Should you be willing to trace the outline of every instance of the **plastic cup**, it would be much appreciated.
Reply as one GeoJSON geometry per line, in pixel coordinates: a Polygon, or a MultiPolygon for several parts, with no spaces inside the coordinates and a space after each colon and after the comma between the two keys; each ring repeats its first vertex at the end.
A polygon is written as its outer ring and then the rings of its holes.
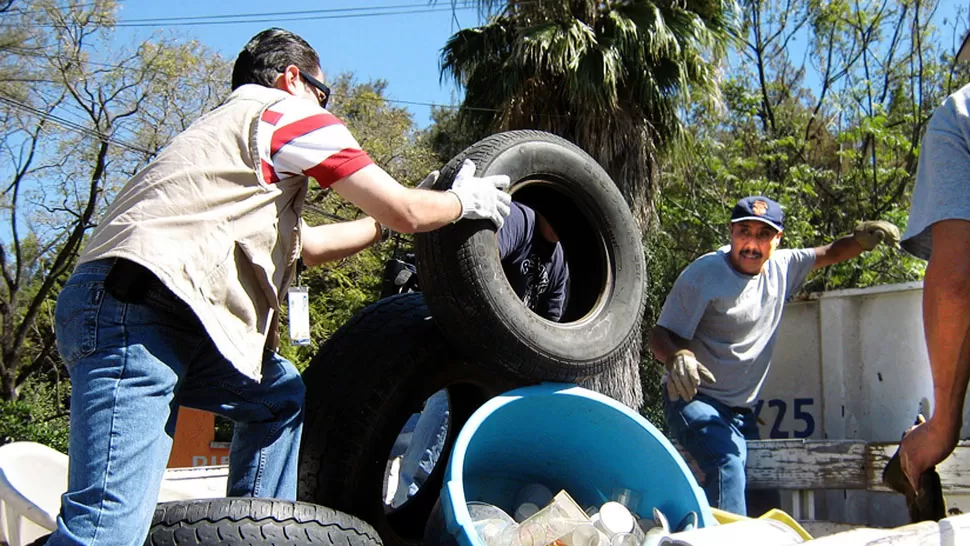
{"type": "Polygon", "coordinates": [[[475,529],[487,546],[513,546],[512,540],[514,536],[512,533],[518,525],[511,517],[501,509],[493,505],[475,501],[466,504],[475,529]]]}
{"type": "Polygon", "coordinates": [[[623,487],[614,487],[612,493],[611,499],[625,506],[631,513],[636,514],[638,513],[641,496],[640,493],[629,488],[623,487]]]}
{"type": "Polygon", "coordinates": [[[633,533],[616,533],[610,539],[610,546],[640,546],[640,542],[633,533]]]}
{"type": "Polygon", "coordinates": [[[629,510],[623,505],[615,501],[608,501],[602,505],[598,513],[591,519],[600,530],[609,536],[612,536],[618,533],[632,533],[635,523],[633,516],[629,510]]]}
{"type": "Polygon", "coordinates": [[[568,546],[605,546],[608,542],[608,538],[599,531],[591,524],[588,523],[577,526],[567,538],[563,542],[568,546]]]}
{"type": "Polygon", "coordinates": [[[565,491],[561,491],[553,498],[552,502],[521,523],[518,528],[518,538],[521,546],[545,546],[554,542],[566,542],[569,536],[577,527],[589,524],[590,520],[582,510],[565,491]]]}
{"type": "Polygon", "coordinates": [[[515,507],[525,503],[532,503],[541,508],[549,504],[553,498],[553,494],[549,488],[543,484],[534,482],[522,486],[517,493],[515,499],[515,507]]]}
{"type": "Polygon", "coordinates": [[[514,520],[520,523],[531,517],[539,511],[540,507],[531,502],[524,502],[516,508],[514,515],[514,520]]]}

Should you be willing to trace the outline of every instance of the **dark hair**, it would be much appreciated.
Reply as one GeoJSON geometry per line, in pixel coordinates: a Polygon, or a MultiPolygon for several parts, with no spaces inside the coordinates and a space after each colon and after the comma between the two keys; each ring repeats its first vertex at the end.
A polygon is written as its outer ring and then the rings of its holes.
{"type": "Polygon", "coordinates": [[[250,83],[271,87],[280,73],[289,65],[295,65],[300,69],[311,74],[316,73],[319,69],[319,57],[310,45],[298,35],[280,28],[271,28],[261,32],[252,38],[238,55],[233,68],[231,86],[233,90],[242,85],[250,83]]]}

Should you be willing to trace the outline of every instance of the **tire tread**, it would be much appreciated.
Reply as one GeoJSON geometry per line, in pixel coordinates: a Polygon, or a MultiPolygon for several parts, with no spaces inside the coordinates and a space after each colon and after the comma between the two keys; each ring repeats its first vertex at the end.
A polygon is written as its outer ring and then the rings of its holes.
{"type": "Polygon", "coordinates": [[[156,509],[146,546],[184,546],[210,544],[291,545],[312,543],[354,546],[379,546],[383,543],[377,533],[371,526],[355,517],[321,506],[275,499],[228,498],[194,501],[179,501],[159,504],[156,509]]]}

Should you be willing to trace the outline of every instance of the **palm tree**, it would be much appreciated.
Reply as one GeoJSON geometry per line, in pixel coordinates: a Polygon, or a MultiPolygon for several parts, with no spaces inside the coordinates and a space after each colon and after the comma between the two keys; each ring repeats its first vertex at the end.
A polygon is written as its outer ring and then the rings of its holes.
{"type": "Polygon", "coordinates": [[[479,4],[486,13],[499,10],[484,26],[462,30],[453,36],[442,50],[442,76],[450,73],[466,92],[461,114],[464,120],[485,133],[526,128],[545,130],[571,140],[592,155],[614,179],[644,230],[653,225],[653,201],[657,186],[659,154],[681,134],[680,108],[691,100],[718,100],[718,63],[724,56],[737,10],[733,0],[508,0],[479,0],[479,4]]]}

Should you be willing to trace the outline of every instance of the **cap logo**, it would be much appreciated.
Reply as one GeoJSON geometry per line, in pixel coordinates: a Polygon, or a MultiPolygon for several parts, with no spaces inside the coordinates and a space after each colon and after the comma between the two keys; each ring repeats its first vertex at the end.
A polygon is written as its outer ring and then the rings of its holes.
{"type": "Polygon", "coordinates": [[[753,213],[758,216],[762,216],[765,215],[768,209],[768,205],[765,201],[761,200],[757,200],[752,203],[751,208],[753,213]]]}

